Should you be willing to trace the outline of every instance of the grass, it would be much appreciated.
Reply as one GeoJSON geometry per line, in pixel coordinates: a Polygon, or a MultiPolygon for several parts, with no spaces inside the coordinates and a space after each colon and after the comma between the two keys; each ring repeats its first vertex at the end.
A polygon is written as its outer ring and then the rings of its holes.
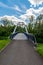
{"type": "Polygon", "coordinates": [[[0,40],[0,52],[2,50],[9,44],[10,40],[11,39],[6,39],[8,40],[0,40]]]}
{"type": "Polygon", "coordinates": [[[36,49],[39,54],[43,57],[43,44],[38,44],[37,48],[36,49]]]}

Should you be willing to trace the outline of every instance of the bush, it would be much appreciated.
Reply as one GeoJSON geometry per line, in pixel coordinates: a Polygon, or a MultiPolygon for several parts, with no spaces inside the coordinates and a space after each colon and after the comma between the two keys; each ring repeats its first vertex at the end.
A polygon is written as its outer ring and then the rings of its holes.
{"type": "Polygon", "coordinates": [[[2,36],[0,36],[0,40],[8,39],[8,37],[2,36]]]}
{"type": "Polygon", "coordinates": [[[13,31],[15,27],[16,26],[12,26],[4,27],[6,26],[2,27],[4,26],[0,26],[0,39],[8,39],[8,38],[11,34],[13,31]]]}
{"type": "Polygon", "coordinates": [[[21,26],[18,26],[16,30],[16,32],[20,32],[21,33],[26,32],[24,27],[23,29],[21,26]]]}
{"type": "Polygon", "coordinates": [[[43,44],[40,43],[40,45],[39,43],[36,49],[39,54],[43,57],[43,44]]]}
{"type": "Polygon", "coordinates": [[[43,38],[36,38],[37,42],[39,43],[43,43],[43,38]]]}
{"type": "Polygon", "coordinates": [[[14,28],[14,26],[10,26],[6,27],[0,26],[0,36],[8,36],[13,32],[14,28]]]}

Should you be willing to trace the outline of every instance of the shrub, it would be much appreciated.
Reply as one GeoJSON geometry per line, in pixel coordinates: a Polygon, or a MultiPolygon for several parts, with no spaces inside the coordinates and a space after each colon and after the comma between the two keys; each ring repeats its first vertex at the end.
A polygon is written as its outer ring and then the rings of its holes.
{"type": "Polygon", "coordinates": [[[6,39],[10,36],[14,29],[14,26],[10,26],[6,27],[0,26],[0,39],[6,39]]]}

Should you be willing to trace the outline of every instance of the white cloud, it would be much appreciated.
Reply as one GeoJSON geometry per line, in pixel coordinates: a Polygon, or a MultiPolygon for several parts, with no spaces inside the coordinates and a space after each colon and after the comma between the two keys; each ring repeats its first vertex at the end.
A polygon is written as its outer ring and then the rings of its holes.
{"type": "Polygon", "coordinates": [[[24,21],[25,21],[27,17],[26,18],[26,14],[24,14],[19,17],[24,21]]]}
{"type": "Polygon", "coordinates": [[[25,14],[21,15],[20,18],[25,21],[27,18],[29,21],[30,16],[33,15],[35,19],[36,19],[36,18],[39,14],[43,14],[43,7],[38,9],[31,8],[27,10],[25,14]]]}
{"type": "Polygon", "coordinates": [[[33,11],[37,14],[43,14],[43,7],[41,8],[40,8],[36,10],[33,11]]]}
{"type": "Polygon", "coordinates": [[[32,4],[30,5],[34,5],[36,8],[36,4],[37,6],[41,4],[42,4],[43,0],[27,0],[32,4]]]}
{"type": "Polygon", "coordinates": [[[15,5],[11,8],[16,10],[20,12],[21,12],[21,8],[20,10],[19,6],[15,5]]]}
{"type": "Polygon", "coordinates": [[[22,12],[18,5],[13,5],[15,6],[11,7],[7,5],[2,2],[0,2],[0,7],[10,8],[11,9],[16,10],[20,12],[22,12]]]}
{"type": "Polygon", "coordinates": [[[6,18],[5,17],[9,20],[10,20],[15,24],[17,24],[19,22],[24,22],[25,24],[26,20],[30,20],[29,19],[32,14],[36,19],[37,16],[35,15],[43,14],[43,6],[42,8],[36,9],[33,8],[27,9],[25,14],[19,16],[19,18],[18,18],[14,16],[9,16],[7,15],[0,17],[0,21],[2,18],[6,18]]]}
{"type": "Polygon", "coordinates": [[[38,9],[31,8],[26,11],[27,14],[30,15],[34,14],[35,16],[35,14],[40,15],[38,14],[43,14],[43,7],[38,9]]]}
{"type": "MultiPolygon", "coordinates": [[[[0,17],[0,19],[5,17],[9,20],[11,20],[15,23],[20,22],[25,22],[26,19],[30,19],[29,18],[32,14],[36,19],[37,16],[35,15],[43,14],[43,7],[39,7],[39,9],[29,8],[28,10],[25,5],[23,6],[22,4],[21,8],[26,10],[25,14],[21,15],[20,14],[20,19],[18,19],[18,18],[14,16],[10,16],[6,15],[7,16],[0,17]]],[[[23,12],[22,11],[19,7],[20,6],[14,5],[13,7],[9,7],[9,6],[1,2],[0,1],[0,6],[8,8],[19,11],[19,12],[23,12]]],[[[32,2],[30,3],[35,6],[36,6],[37,3],[36,2],[37,0],[28,0],[32,2]]],[[[43,0],[40,0],[42,1],[39,0],[38,1],[38,2],[41,1],[39,2],[43,1],[43,0]]],[[[38,5],[39,5],[39,4],[38,3],[38,5]]],[[[24,10],[23,9],[23,11],[24,11],[24,10]]]]}
{"type": "Polygon", "coordinates": [[[2,2],[0,2],[0,6],[3,7],[9,8],[7,5],[2,2]]]}
{"type": "Polygon", "coordinates": [[[0,20],[4,19],[2,18],[7,18],[8,20],[14,22],[12,23],[17,24],[19,22],[24,22],[25,23],[25,21],[23,21],[23,20],[18,18],[14,16],[10,16],[7,15],[0,17],[0,20]]]}
{"type": "Polygon", "coordinates": [[[35,14],[33,14],[33,8],[31,8],[27,10],[25,14],[21,15],[20,18],[25,21],[25,20],[30,18],[31,15],[35,16],[35,14]]]}
{"type": "Polygon", "coordinates": [[[21,7],[24,11],[28,9],[27,8],[26,5],[22,4],[21,3],[21,7]]]}

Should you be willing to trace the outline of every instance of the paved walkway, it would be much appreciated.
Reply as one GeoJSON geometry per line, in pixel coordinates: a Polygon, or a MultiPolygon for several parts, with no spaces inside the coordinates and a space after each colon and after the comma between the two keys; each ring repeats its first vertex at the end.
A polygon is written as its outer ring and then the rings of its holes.
{"type": "Polygon", "coordinates": [[[31,42],[26,40],[26,41],[23,40],[22,42],[21,40],[19,41],[20,40],[16,41],[13,40],[9,46],[1,53],[0,54],[0,65],[43,65],[43,61],[41,57],[37,54],[37,51],[36,53],[31,42]]]}

